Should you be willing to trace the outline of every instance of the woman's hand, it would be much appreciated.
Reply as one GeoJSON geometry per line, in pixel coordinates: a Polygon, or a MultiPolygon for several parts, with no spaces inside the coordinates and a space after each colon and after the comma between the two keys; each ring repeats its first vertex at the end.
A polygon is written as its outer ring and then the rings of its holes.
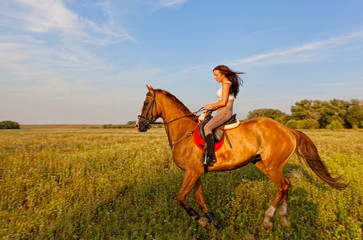
{"type": "Polygon", "coordinates": [[[212,104],[209,104],[204,106],[204,110],[211,110],[213,108],[212,104]]]}

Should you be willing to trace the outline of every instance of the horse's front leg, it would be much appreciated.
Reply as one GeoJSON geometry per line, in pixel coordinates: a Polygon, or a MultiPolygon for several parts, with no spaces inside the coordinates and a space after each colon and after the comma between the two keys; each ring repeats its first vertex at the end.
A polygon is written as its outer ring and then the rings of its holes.
{"type": "Polygon", "coordinates": [[[219,225],[218,224],[218,222],[216,218],[212,212],[208,211],[204,198],[203,192],[203,188],[202,183],[200,177],[196,182],[194,188],[196,200],[199,206],[199,207],[203,212],[209,223],[215,226],[219,225]]]}
{"type": "MultiPolygon", "coordinates": [[[[177,200],[179,205],[196,221],[203,227],[207,227],[208,219],[205,218],[201,218],[198,212],[197,212],[187,204],[186,199],[186,197],[191,190],[196,184],[196,183],[200,178],[200,176],[204,173],[200,174],[193,171],[187,170],[186,170],[183,183],[178,195],[177,200]]],[[[204,203],[204,199],[202,195],[202,200],[204,203]]],[[[205,202],[204,205],[205,207],[205,202]]]]}

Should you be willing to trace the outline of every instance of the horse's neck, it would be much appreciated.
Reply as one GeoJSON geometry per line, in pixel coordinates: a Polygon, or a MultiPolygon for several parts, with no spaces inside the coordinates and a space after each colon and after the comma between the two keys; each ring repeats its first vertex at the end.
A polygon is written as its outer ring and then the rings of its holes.
{"type": "Polygon", "coordinates": [[[197,126],[196,122],[189,118],[182,118],[165,124],[165,129],[169,142],[170,145],[173,150],[176,145],[189,136],[193,133],[197,126]]]}
{"type": "Polygon", "coordinates": [[[191,118],[191,112],[184,111],[182,106],[181,108],[179,103],[177,104],[170,99],[166,98],[162,107],[162,112],[161,116],[165,124],[166,133],[168,134],[168,137],[171,142],[175,142],[184,137],[185,135],[194,130],[197,125],[196,121],[191,118]]]}
{"type": "Polygon", "coordinates": [[[164,96],[160,107],[161,107],[162,112],[161,114],[161,118],[166,122],[175,121],[173,120],[181,118],[181,120],[185,120],[184,117],[188,116],[186,115],[191,115],[191,112],[187,111],[185,105],[180,102],[180,101],[175,99],[175,100],[171,97],[164,96]]]}

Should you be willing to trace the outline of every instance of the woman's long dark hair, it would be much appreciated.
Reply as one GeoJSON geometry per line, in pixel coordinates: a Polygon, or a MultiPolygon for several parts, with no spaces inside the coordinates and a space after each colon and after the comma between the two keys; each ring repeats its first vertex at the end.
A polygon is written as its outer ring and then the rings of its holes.
{"type": "Polygon", "coordinates": [[[235,97],[238,95],[239,91],[239,87],[243,85],[243,79],[238,75],[240,74],[244,74],[244,72],[236,72],[231,70],[231,69],[224,65],[219,65],[214,68],[213,71],[216,70],[220,71],[220,73],[224,74],[232,83],[231,87],[230,88],[230,94],[231,94],[235,97]]]}

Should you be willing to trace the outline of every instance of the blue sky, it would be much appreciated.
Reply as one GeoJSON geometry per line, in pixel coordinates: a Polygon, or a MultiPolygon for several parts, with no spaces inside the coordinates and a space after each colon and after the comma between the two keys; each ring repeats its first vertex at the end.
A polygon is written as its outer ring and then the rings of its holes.
{"type": "Polygon", "coordinates": [[[258,108],[275,108],[290,114],[290,107],[300,100],[363,99],[363,2],[359,0],[340,1],[336,0],[274,1],[266,0],[256,1],[234,0],[114,0],[1,0],[0,9],[0,120],[12,120],[24,124],[82,123],[119,124],[134,120],[140,112],[146,91],[145,83],[168,91],[177,97],[192,111],[217,100],[215,91],[220,87],[213,77],[212,70],[216,65],[223,64],[235,70],[245,72],[244,84],[236,101],[234,110],[242,120],[251,111],[258,108]]]}

